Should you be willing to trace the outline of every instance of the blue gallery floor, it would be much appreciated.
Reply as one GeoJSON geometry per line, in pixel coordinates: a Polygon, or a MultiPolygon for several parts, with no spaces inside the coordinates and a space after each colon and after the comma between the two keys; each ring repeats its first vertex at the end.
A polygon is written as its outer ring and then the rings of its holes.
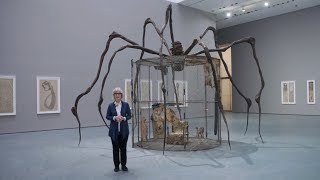
{"type": "Polygon", "coordinates": [[[224,140],[221,146],[210,150],[180,152],[166,151],[164,155],[159,151],[154,151],[137,148],[131,148],[131,140],[128,144],[128,172],[113,172],[112,149],[110,140],[107,136],[107,127],[82,128],[83,134],[82,144],[78,148],[78,135],[77,129],[71,129],[0,135],[0,180],[40,180],[44,179],[48,180],[73,179],[82,180],[99,179],[111,180],[115,179],[142,180],[177,180],[181,179],[186,180],[202,179],[259,180],[265,179],[272,180],[288,179],[293,180],[318,180],[320,176],[320,116],[307,116],[277,115],[263,114],[262,119],[262,133],[264,144],[259,138],[257,130],[257,114],[251,114],[248,133],[244,135],[246,114],[238,113],[226,113],[230,128],[231,150],[226,142],[226,135],[224,129],[222,136],[224,140]]]}

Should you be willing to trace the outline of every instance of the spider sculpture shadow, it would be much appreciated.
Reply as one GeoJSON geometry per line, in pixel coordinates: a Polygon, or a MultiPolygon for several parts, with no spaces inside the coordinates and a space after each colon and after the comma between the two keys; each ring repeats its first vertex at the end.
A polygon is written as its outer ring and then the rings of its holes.
{"type": "MultiPolygon", "coordinates": [[[[168,56],[195,55],[199,55],[203,54],[206,56],[207,60],[211,67],[214,82],[216,89],[216,97],[218,102],[218,106],[227,130],[229,147],[231,148],[230,141],[229,127],[223,110],[223,106],[221,102],[220,87],[213,62],[210,52],[217,52],[222,63],[233,86],[239,94],[247,102],[247,121],[245,133],[246,133],[248,128],[249,110],[252,103],[251,99],[247,97],[241,92],[232,79],[230,72],[224,59],[222,53],[228,49],[239,44],[246,43],[250,44],[255,62],[257,66],[261,82],[261,86],[255,97],[255,101],[258,103],[259,117],[259,135],[263,143],[263,140],[261,134],[261,94],[265,84],[264,80],[255,49],[255,38],[251,37],[247,37],[233,42],[222,48],[217,48],[217,43],[214,39],[216,46],[215,48],[210,49],[201,41],[207,32],[211,31],[215,37],[217,30],[213,27],[209,26],[204,31],[197,39],[194,39],[190,46],[184,51],[180,42],[174,40],[172,22],[172,6],[171,4],[166,8],[165,18],[165,22],[162,28],[158,28],[152,19],[148,18],[144,21],[143,30],[142,46],[117,32],[112,32],[107,40],[105,49],[101,55],[98,70],[94,80],[86,90],[77,96],[75,103],[71,110],[73,114],[76,118],[78,123],[79,139],[79,145],[81,141],[81,124],[78,113],[78,104],[81,98],[89,93],[95,85],[100,76],[102,66],[106,55],[113,40],[118,38],[123,40],[127,44],[121,47],[114,52],[113,53],[109,60],[107,71],[103,78],[98,105],[99,112],[102,119],[106,126],[109,127],[102,114],[101,107],[103,100],[103,95],[102,95],[106,80],[110,72],[112,63],[116,55],[120,52],[126,49],[136,49],[141,51],[139,59],[143,59],[144,53],[152,54],[158,56],[160,60],[160,66],[162,82],[165,82],[164,76],[166,72],[163,63],[164,58],[168,56]],[[155,29],[159,37],[161,42],[159,51],[153,50],[145,47],[145,38],[146,30],[148,25],[155,29]],[[168,44],[164,36],[164,30],[169,26],[172,48],[169,48],[168,44]],[[197,44],[199,46],[204,50],[202,50],[193,54],[189,54],[197,44]],[[162,52],[164,48],[166,51],[162,52]]],[[[166,90],[165,83],[162,83],[162,87],[161,87],[164,99],[164,104],[166,107],[166,90]]],[[[135,101],[136,97],[137,82],[135,82],[133,90],[134,94],[133,101],[135,101]]],[[[176,95],[176,103],[178,100],[175,84],[173,82],[174,92],[176,95]]],[[[178,102],[177,107],[180,115],[180,108],[178,102]]],[[[137,69],[136,77],[139,72],[139,67],[137,69]]],[[[163,117],[166,119],[166,112],[163,117]]],[[[174,81],[174,72],[172,72],[173,76],[174,81]]],[[[134,79],[137,81],[138,77],[134,79]]],[[[165,128],[166,126],[166,120],[165,122],[165,128]]],[[[217,133],[215,129],[215,134],[217,133]]]]}

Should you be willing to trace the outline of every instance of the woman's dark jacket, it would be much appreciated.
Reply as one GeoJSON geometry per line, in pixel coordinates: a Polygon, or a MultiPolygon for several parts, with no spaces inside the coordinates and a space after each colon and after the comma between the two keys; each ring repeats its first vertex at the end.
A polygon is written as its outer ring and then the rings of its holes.
{"type": "MultiPolygon", "coordinates": [[[[119,135],[118,126],[118,122],[114,120],[113,119],[114,116],[117,116],[116,106],[114,102],[113,102],[109,104],[107,111],[106,117],[109,121],[110,119],[110,124],[109,135],[113,141],[118,142],[118,133],[119,135]]],[[[131,118],[131,111],[128,103],[123,101],[121,101],[121,115],[127,119],[120,122],[120,132],[123,138],[128,137],[129,133],[129,129],[128,122],[131,118]]]]}

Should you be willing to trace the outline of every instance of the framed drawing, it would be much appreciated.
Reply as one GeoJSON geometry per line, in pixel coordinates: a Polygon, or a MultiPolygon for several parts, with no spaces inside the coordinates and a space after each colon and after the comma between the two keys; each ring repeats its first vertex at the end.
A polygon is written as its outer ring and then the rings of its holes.
{"type": "Polygon", "coordinates": [[[132,90],[131,79],[125,79],[125,100],[128,104],[129,102],[130,108],[132,105],[132,96],[131,92],[132,90]]]}
{"type": "Polygon", "coordinates": [[[161,87],[162,89],[162,80],[158,80],[158,101],[159,103],[163,103],[164,101],[163,93],[161,87]]]}
{"type": "MultiPolygon", "coordinates": [[[[188,106],[187,99],[188,101],[188,82],[186,81],[181,81],[177,80],[176,82],[175,80],[175,85],[177,92],[178,102],[180,106],[180,107],[184,107],[188,106]]],[[[176,101],[176,97],[174,92],[173,91],[174,95],[174,101],[176,101]]]]}
{"type": "Polygon", "coordinates": [[[0,116],[15,115],[16,115],[16,80],[15,76],[4,76],[0,75],[0,116]]]}
{"type": "Polygon", "coordinates": [[[315,80],[307,80],[307,104],[315,104],[315,80]]]}
{"type": "Polygon", "coordinates": [[[281,81],[281,96],[282,104],[293,104],[297,103],[295,101],[295,81],[281,81]]]}
{"type": "Polygon", "coordinates": [[[42,77],[38,76],[37,79],[37,114],[56,113],[60,113],[60,77],[42,77]]]}
{"type": "Polygon", "coordinates": [[[140,106],[142,109],[151,108],[152,106],[152,81],[146,80],[141,80],[140,83],[140,106]]]}

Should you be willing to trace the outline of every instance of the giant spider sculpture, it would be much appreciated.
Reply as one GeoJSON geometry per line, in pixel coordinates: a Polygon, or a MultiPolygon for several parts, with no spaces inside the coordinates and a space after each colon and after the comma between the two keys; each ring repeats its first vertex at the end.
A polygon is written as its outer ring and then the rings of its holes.
{"type": "MultiPolygon", "coordinates": [[[[76,98],[75,103],[71,110],[73,114],[76,118],[79,126],[78,128],[79,134],[79,145],[81,141],[81,124],[78,113],[78,104],[81,98],[89,93],[95,85],[100,76],[101,70],[104,60],[112,41],[117,38],[121,39],[128,44],[121,47],[114,52],[109,60],[107,71],[103,78],[98,105],[99,112],[102,119],[106,126],[109,127],[105,120],[101,110],[101,106],[103,102],[103,97],[102,95],[106,80],[110,72],[112,63],[117,53],[126,49],[136,49],[141,51],[139,59],[143,59],[144,53],[147,53],[155,55],[159,57],[162,82],[165,82],[164,76],[166,72],[166,68],[163,64],[164,58],[171,56],[197,55],[204,54],[211,67],[214,82],[216,90],[216,96],[218,103],[219,110],[223,118],[227,131],[229,148],[231,148],[230,141],[229,129],[223,109],[223,106],[221,102],[220,87],[213,62],[210,52],[217,52],[231,82],[236,90],[245,100],[247,104],[247,121],[245,133],[247,132],[248,126],[249,111],[252,101],[241,92],[234,82],[231,76],[226,63],[221,53],[234,46],[243,43],[247,43],[251,45],[253,56],[259,72],[261,82],[261,86],[255,97],[255,101],[257,102],[259,110],[259,135],[263,143],[263,141],[260,128],[261,124],[261,94],[265,84],[264,80],[255,49],[255,38],[251,37],[247,37],[233,42],[223,48],[218,48],[217,43],[214,38],[216,48],[210,49],[201,41],[208,31],[212,32],[215,39],[216,29],[210,26],[206,28],[204,32],[196,39],[194,39],[190,46],[184,51],[180,42],[174,40],[172,22],[172,6],[171,4],[166,8],[165,18],[165,22],[161,29],[157,27],[155,23],[149,18],[146,19],[143,26],[143,32],[142,45],[139,44],[116,32],[111,33],[106,43],[106,46],[100,58],[100,61],[97,73],[94,80],[89,87],[76,98]],[[156,31],[160,39],[160,47],[159,51],[150,49],[145,46],[145,37],[147,25],[151,25],[156,31]],[[164,31],[169,23],[169,26],[172,48],[169,48],[168,44],[164,37],[164,31]],[[202,50],[193,54],[189,54],[197,44],[204,50],[202,50]],[[163,49],[167,49],[164,53],[163,49]]],[[[162,83],[162,87],[161,87],[164,99],[164,105],[166,108],[166,90],[165,83],[162,83]]],[[[135,78],[133,93],[134,91],[133,101],[136,101],[137,78],[135,78]]],[[[181,118],[180,108],[177,102],[177,107],[181,118]]],[[[173,82],[174,89],[174,93],[177,94],[175,86],[173,82]]],[[[139,72],[139,67],[137,69],[136,77],[139,72]]],[[[164,112],[164,119],[167,119],[166,114],[164,112]]],[[[172,67],[173,74],[173,81],[174,79],[174,71],[172,67]]],[[[176,95],[176,100],[178,103],[178,98],[176,95]]],[[[164,137],[164,147],[166,138],[164,137]]],[[[215,129],[215,135],[217,132],[216,127],[215,129]]],[[[165,122],[165,128],[166,126],[166,120],[165,122]]]]}

